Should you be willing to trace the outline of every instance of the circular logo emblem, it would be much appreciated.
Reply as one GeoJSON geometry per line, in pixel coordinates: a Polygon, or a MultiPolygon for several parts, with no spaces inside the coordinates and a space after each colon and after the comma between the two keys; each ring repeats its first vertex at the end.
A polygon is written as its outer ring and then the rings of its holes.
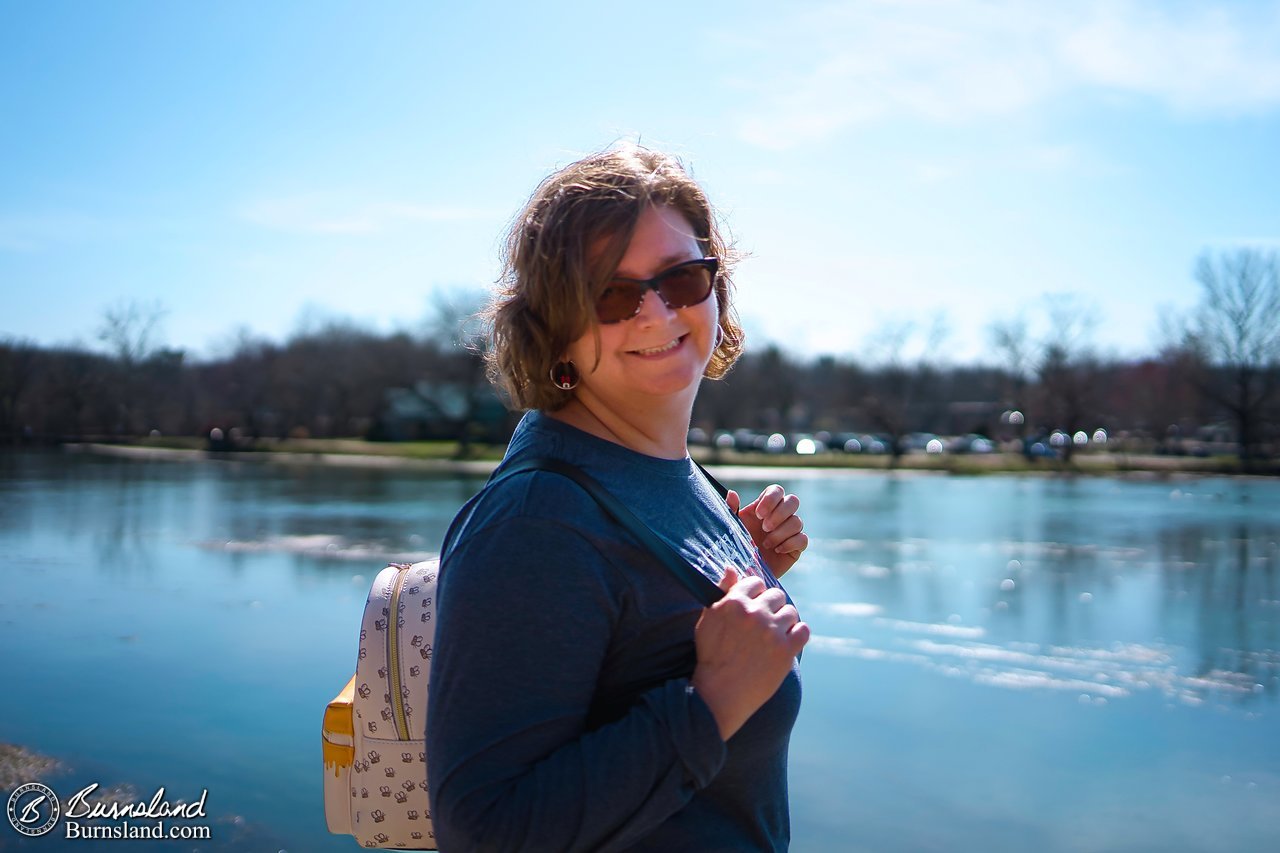
{"type": "Polygon", "coordinates": [[[54,791],[46,785],[36,782],[23,784],[13,791],[8,801],[7,816],[10,823],[19,833],[33,837],[44,835],[54,828],[60,816],[60,804],[54,791]]]}

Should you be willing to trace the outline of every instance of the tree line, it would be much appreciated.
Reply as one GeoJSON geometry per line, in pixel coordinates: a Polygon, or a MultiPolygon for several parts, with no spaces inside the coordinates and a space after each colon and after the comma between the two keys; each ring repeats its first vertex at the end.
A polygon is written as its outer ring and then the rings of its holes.
{"type": "MultiPolygon", "coordinates": [[[[710,435],[722,430],[859,433],[884,436],[891,452],[902,453],[904,437],[915,432],[1025,438],[1052,431],[1123,434],[1156,448],[1177,449],[1193,438],[1212,439],[1248,460],[1274,456],[1280,448],[1280,263],[1275,252],[1242,249],[1200,256],[1196,269],[1202,301],[1189,316],[1168,318],[1164,341],[1147,358],[1117,359],[1100,354],[1090,340],[1091,310],[1077,299],[1062,296],[1045,302],[1047,332],[1034,336],[1026,316],[999,317],[990,324],[987,365],[951,365],[946,358],[945,323],[886,325],[869,345],[866,357],[799,357],[772,345],[749,350],[724,380],[703,383],[693,423],[710,435]]],[[[194,361],[182,350],[153,344],[160,309],[131,305],[107,311],[99,336],[102,348],[40,346],[17,339],[0,339],[0,443],[12,445],[160,435],[235,435],[244,443],[266,438],[359,436],[385,440],[431,438],[501,443],[516,422],[485,381],[468,294],[438,298],[427,332],[381,334],[338,319],[296,332],[282,344],[243,333],[220,357],[194,361]]]]}

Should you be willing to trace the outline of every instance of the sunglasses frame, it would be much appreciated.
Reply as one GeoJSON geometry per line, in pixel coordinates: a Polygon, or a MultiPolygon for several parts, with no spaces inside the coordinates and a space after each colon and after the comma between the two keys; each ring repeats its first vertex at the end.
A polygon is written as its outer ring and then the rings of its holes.
{"type": "Polygon", "coordinates": [[[653,290],[667,307],[673,309],[687,308],[704,302],[715,289],[719,260],[714,255],[678,263],[666,269],[649,279],[636,279],[615,275],[610,278],[606,290],[616,281],[638,286],[640,297],[636,302],[635,309],[630,315],[614,320],[606,320],[600,317],[600,297],[596,303],[597,321],[603,325],[611,325],[632,319],[639,314],[648,291],[653,290]],[[662,292],[661,287],[665,280],[678,271],[692,266],[702,267],[710,271],[710,282],[706,293],[697,300],[681,305],[672,304],[662,292]]]}

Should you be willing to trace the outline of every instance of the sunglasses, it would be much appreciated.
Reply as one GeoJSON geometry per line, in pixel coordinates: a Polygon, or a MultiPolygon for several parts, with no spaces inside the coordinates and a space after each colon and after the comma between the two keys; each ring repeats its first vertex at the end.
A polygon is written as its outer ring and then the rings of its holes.
{"type": "Polygon", "coordinates": [[[646,293],[650,290],[656,291],[667,307],[677,309],[699,304],[708,298],[712,291],[718,267],[718,258],[708,257],[676,264],[646,281],[614,276],[598,297],[595,307],[600,324],[612,324],[630,319],[639,313],[646,293]]]}

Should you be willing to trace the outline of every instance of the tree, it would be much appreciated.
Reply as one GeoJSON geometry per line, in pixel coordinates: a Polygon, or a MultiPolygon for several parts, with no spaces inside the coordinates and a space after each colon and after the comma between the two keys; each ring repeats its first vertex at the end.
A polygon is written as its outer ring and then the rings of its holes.
{"type": "Polygon", "coordinates": [[[1087,422],[1090,415],[1095,417],[1101,371],[1091,343],[1092,332],[1097,322],[1096,309],[1073,295],[1062,294],[1049,297],[1047,309],[1049,330],[1041,347],[1037,370],[1042,394],[1041,414],[1048,419],[1048,427],[1062,430],[1068,438],[1060,447],[1064,461],[1070,461],[1075,446],[1071,436],[1080,431],[1089,432],[1096,424],[1087,422]]]}
{"type": "Polygon", "coordinates": [[[1201,391],[1225,409],[1235,424],[1241,461],[1246,462],[1260,451],[1259,443],[1267,426],[1267,411],[1277,391],[1280,368],[1280,262],[1276,253],[1247,248],[1215,254],[1205,251],[1197,260],[1194,276],[1203,289],[1192,332],[1194,345],[1210,367],[1201,391]]]}
{"type": "Polygon", "coordinates": [[[35,345],[26,341],[11,339],[0,340],[0,442],[17,444],[23,441],[25,424],[22,417],[22,403],[34,375],[39,353],[35,345]]]}
{"type": "Polygon", "coordinates": [[[864,412],[878,430],[889,435],[892,464],[896,465],[906,450],[904,439],[908,432],[936,421],[941,409],[939,388],[944,344],[949,332],[945,314],[937,313],[927,328],[910,321],[886,323],[873,333],[868,348],[876,357],[877,366],[869,372],[866,393],[863,399],[864,412]],[[918,349],[915,345],[918,335],[922,335],[918,349]]]}
{"type": "MultiPolygon", "coordinates": [[[[148,387],[149,371],[143,369],[160,350],[157,345],[162,320],[167,313],[160,302],[147,304],[136,301],[126,301],[105,309],[97,336],[114,358],[113,373],[108,382],[114,396],[115,412],[109,424],[110,434],[133,434],[144,428],[146,401],[152,390],[148,387]]],[[[168,351],[160,361],[163,365],[160,372],[172,364],[172,356],[182,357],[175,351],[168,351]]]]}
{"type": "Polygon", "coordinates": [[[1011,318],[995,320],[988,325],[987,331],[991,346],[1002,362],[1008,378],[1004,401],[1018,409],[1025,405],[1024,397],[1026,392],[1029,368],[1033,365],[1035,348],[1031,341],[1026,317],[1021,314],[1011,318]]]}
{"type": "Polygon", "coordinates": [[[161,322],[167,312],[159,302],[145,304],[134,301],[128,301],[106,308],[97,334],[98,338],[117,359],[126,370],[147,358],[155,348],[161,322]]]}
{"type": "Polygon", "coordinates": [[[432,301],[432,310],[426,324],[429,339],[447,341],[451,349],[443,365],[444,369],[431,383],[418,383],[419,392],[438,396],[439,410],[455,421],[458,440],[457,457],[469,457],[473,438],[492,431],[485,426],[485,409],[495,412],[496,393],[487,380],[485,362],[489,339],[485,331],[482,312],[488,298],[486,292],[480,289],[456,288],[448,291],[436,291],[432,301]]]}

